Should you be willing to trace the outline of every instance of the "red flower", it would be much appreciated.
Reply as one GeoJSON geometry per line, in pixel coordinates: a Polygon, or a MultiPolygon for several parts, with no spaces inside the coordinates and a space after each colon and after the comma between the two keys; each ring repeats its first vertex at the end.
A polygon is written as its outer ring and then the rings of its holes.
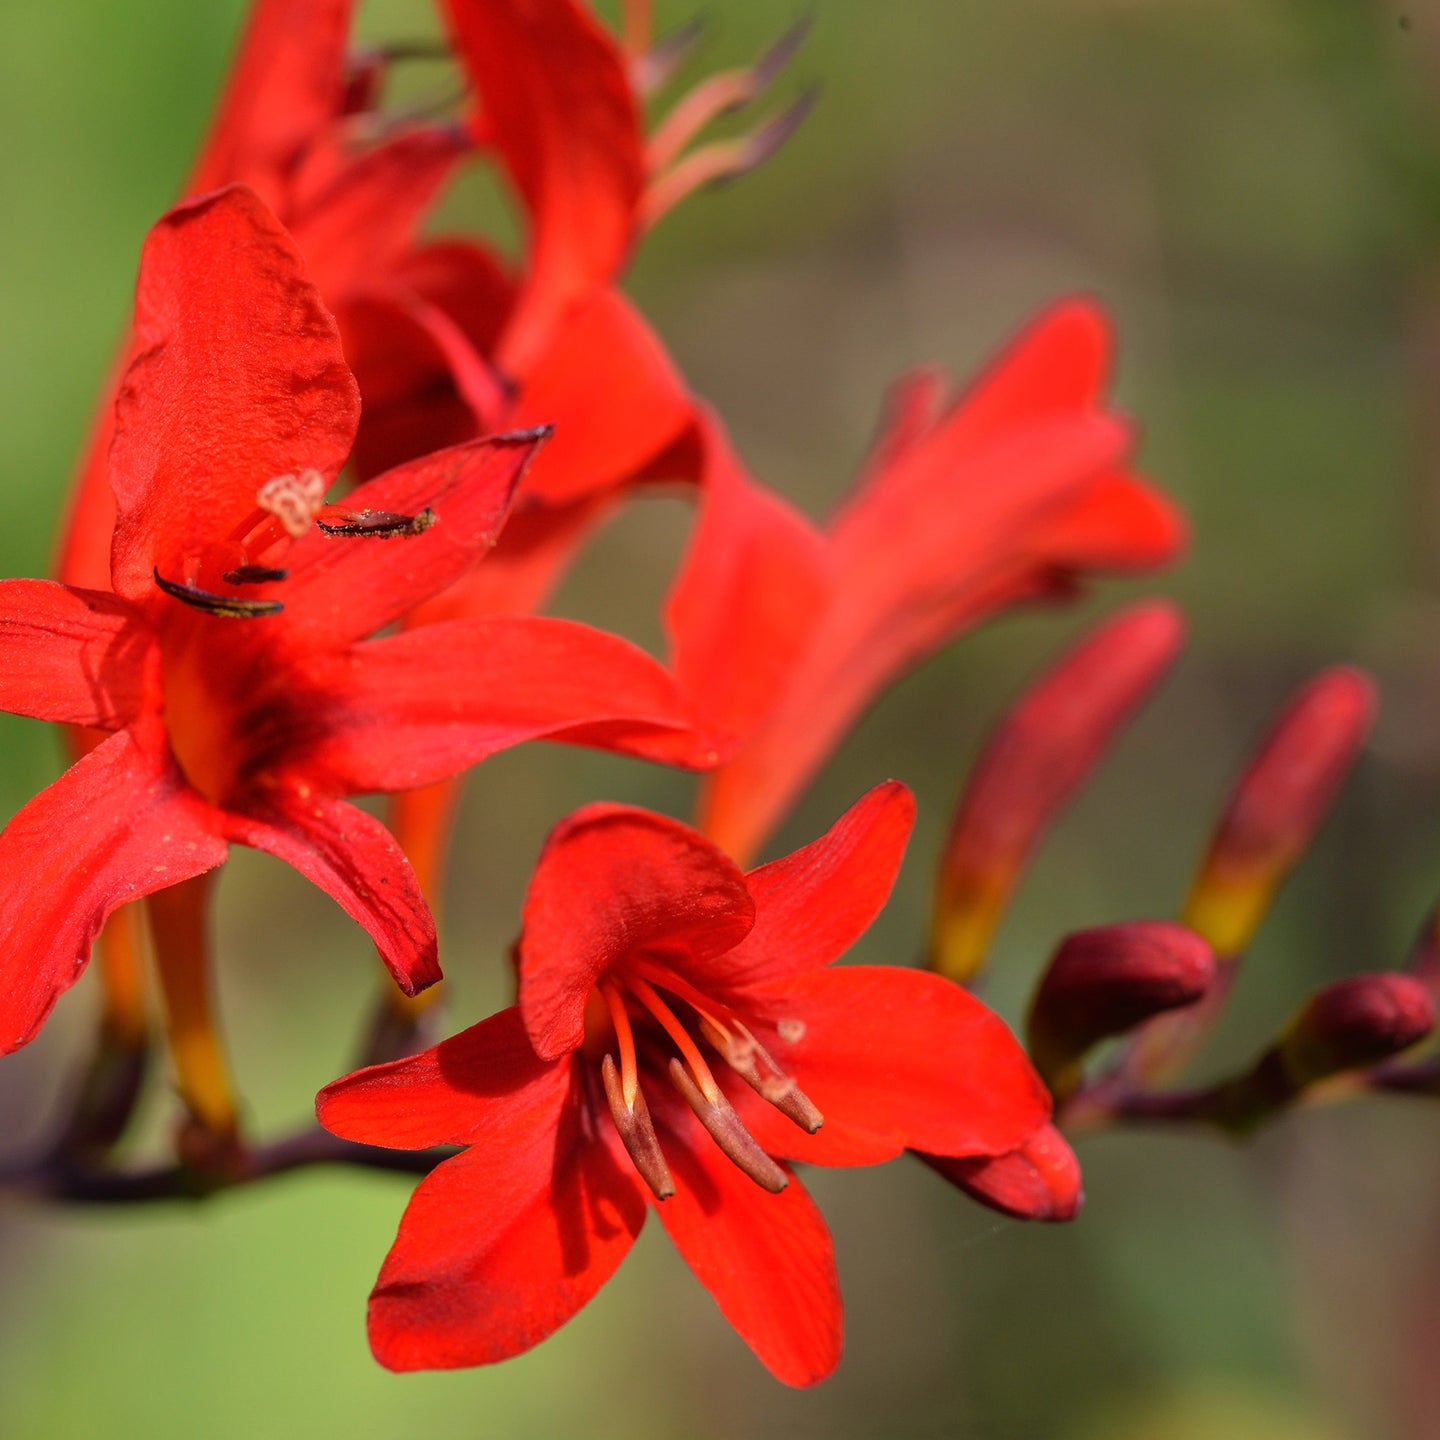
{"type": "Polygon", "coordinates": [[[735,686],[745,682],[724,659],[733,650],[760,657],[777,644],[795,654],[782,683],[758,709],[759,731],[707,783],[701,827],[734,855],[752,854],[859,714],[883,687],[949,639],[1011,604],[1068,594],[1088,571],[1149,569],[1173,558],[1183,538],[1182,522],[1166,501],[1127,471],[1131,428],[1103,404],[1110,345],[1104,314],[1078,299],[1055,307],[1021,336],[965,395],[945,409],[943,378],[933,373],[914,375],[897,389],[883,430],[855,490],[820,533],[751,482],[707,500],[689,563],[670,602],[676,671],[707,717],[751,712],[755,686],[739,704],[735,686]],[[791,558],[741,578],[748,600],[731,593],[712,601],[715,557],[761,533],[782,534],[791,558]]]}
{"type": "Polygon", "coordinates": [[[517,433],[438,452],[360,487],[326,528],[323,495],[344,462],[355,432],[359,400],[335,328],[286,233],[250,191],[232,188],[175,209],[149,235],[136,296],[137,359],[122,384],[110,472],[118,513],[112,548],[112,593],[28,580],[0,582],[0,705],[12,712],[114,732],[16,816],[0,838],[1,1049],[23,1044],[81,968],[102,919],[119,905],[214,868],[232,840],[275,853],[327,890],[371,933],[402,988],[412,992],[438,979],[433,923],[407,863],[385,828],[340,797],[430,783],[519,740],[548,735],[684,763],[695,743],[666,672],[626,642],[569,622],[520,618],[455,623],[365,640],[476,564],[494,541],[521,473],[543,436],[517,433]]]}
{"type": "Polygon", "coordinates": [[[327,1086],[316,1102],[322,1124],[349,1139],[396,1147],[467,1146],[419,1185],[370,1301],[370,1339],[378,1359],[395,1370],[453,1367],[497,1361],[534,1345],[579,1310],[620,1263],[653,1204],[672,1239],[743,1339],[782,1381],[808,1385],[828,1374],[840,1357],[841,1313],[829,1232],[786,1161],[855,1166],[891,1159],[909,1145],[942,1155],[992,1156],[1013,1150],[1047,1121],[1048,1096],[1004,1024],[958,987],[930,973],[887,967],[829,966],[867,927],[889,893],[913,817],[910,792],[893,781],[868,794],[817,842],[746,875],[698,833],[658,815],[614,805],[591,805],[560,824],[547,841],[526,899],[516,1006],[415,1057],[362,1071],[327,1086]]]}

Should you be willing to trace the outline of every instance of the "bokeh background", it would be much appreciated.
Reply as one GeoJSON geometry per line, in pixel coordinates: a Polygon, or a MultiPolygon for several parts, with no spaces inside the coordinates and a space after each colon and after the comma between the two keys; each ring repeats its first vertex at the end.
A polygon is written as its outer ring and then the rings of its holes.
{"type": "MultiPolygon", "coordinates": [[[[1202,1074],[1257,1049],[1310,989],[1345,972],[1397,964],[1440,883],[1440,3],[1348,0],[817,0],[813,34],[779,97],[819,80],[822,104],[780,157],[738,185],[688,202],[643,247],[631,284],[697,389],[719,405],[755,470],[818,514],[841,490],[863,449],[884,383],[909,364],[935,359],[963,374],[1049,298],[1081,289],[1102,295],[1118,316],[1120,394],[1144,425],[1143,463],[1192,514],[1196,539],[1184,565],[1149,586],[1104,586],[1075,609],[1017,616],[959,644],[898,686],[866,719],[779,837],[777,851],[812,837],[870,783],[896,773],[918,790],[922,817],[896,899],[859,954],[913,963],[945,814],[979,736],[1017,686],[1083,624],[1133,593],[1171,593],[1188,607],[1193,640],[1179,669],[1056,832],[999,935],[990,996],[1012,1021],[1057,937],[1087,923],[1173,912],[1230,775],[1287,691],[1324,662],[1356,660],[1381,678],[1384,705],[1375,737],[1322,838],[1262,932],[1202,1074]]],[[[1423,1440],[1440,1430],[1440,1106],[1373,1099],[1286,1119],[1243,1148],[1197,1133],[1122,1133],[1082,1141],[1089,1205],[1073,1227],[1025,1227],[978,1209],[915,1165],[807,1176],[834,1228],[850,1322],[842,1369],[816,1392],[790,1393],[768,1379],[654,1228],[592,1307],[532,1355],[484,1372],[391,1377],[369,1360],[362,1307],[410,1184],[388,1175],[310,1173],[191,1206],[42,1212],[0,1198],[0,1436],[451,1437],[965,1436],[1001,1440],[1423,1440]]],[[[0,12],[0,570],[44,574],[67,477],[126,308],[141,236],[173,197],[214,96],[242,2],[10,3],[0,12]]],[[[270,1132],[304,1118],[315,1089],[345,1069],[378,981],[366,941],[329,902],[276,862],[239,851],[221,885],[221,993],[252,1124],[270,1132]]],[[[689,781],[612,758],[536,746],[488,761],[469,788],[445,942],[455,1028],[506,1002],[503,957],[541,835],[573,805],[605,796],[687,813],[689,781]]],[[[661,498],[626,512],[584,560],[555,607],[659,644],[655,608],[686,531],[685,503],[661,498]]],[[[24,1152],[64,1093],[64,1061],[85,1041],[95,997],[82,983],[32,1049],[0,1062],[0,1155],[24,1152]]],[[[800,12],[786,0],[711,0],[707,66],[749,59],[800,12]]],[[[58,771],[58,744],[45,727],[0,716],[0,804],[8,815],[58,771]]],[[[463,183],[438,222],[513,234],[494,185],[463,183]]],[[[434,28],[423,0],[367,4],[364,34],[408,40],[434,28]]],[[[443,74],[415,66],[398,83],[416,103],[448,93],[443,74]]],[[[161,1145],[169,1120],[162,1076],[136,1153],[161,1145]]],[[[687,3],[662,3],[662,25],[691,18],[687,3]]]]}

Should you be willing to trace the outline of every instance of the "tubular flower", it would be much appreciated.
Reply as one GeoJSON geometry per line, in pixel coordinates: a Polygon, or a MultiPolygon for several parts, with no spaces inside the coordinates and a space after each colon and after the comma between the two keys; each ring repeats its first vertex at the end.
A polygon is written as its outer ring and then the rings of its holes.
{"type": "Polygon", "coordinates": [[[393,1369],[456,1367],[499,1360],[536,1344],[577,1311],[619,1265],[652,1205],[682,1254],[738,1333],[780,1380],[801,1386],[822,1379],[840,1358],[841,1312],[829,1232],[788,1162],[859,1166],[890,1159],[911,1145],[942,1156],[992,1156],[1012,1151],[1047,1123],[1049,1097],[1004,1024],[960,988],[923,971],[829,964],[862,934],[889,894],[914,814],[909,791],[892,781],[864,796],[821,840],[746,874],[699,834],[666,818],[617,805],[593,805],[564,820],[547,840],[527,897],[518,952],[519,1004],[419,1055],[359,1072],[327,1086],[316,1101],[320,1121],[341,1137],[393,1147],[464,1146],[415,1191],[370,1301],[369,1330],[376,1357],[393,1369]]]}
{"type": "MultiPolygon", "coordinates": [[[[1183,540],[1182,522],[1166,500],[1126,470],[1132,431],[1101,398],[1109,366],[1110,335],[1103,313],[1089,301],[1073,300],[1055,307],[1033,324],[965,395],[945,409],[940,376],[918,374],[897,387],[886,422],[856,489],[822,530],[796,551],[776,605],[758,593],[743,609],[748,631],[727,641],[756,655],[772,644],[772,610],[783,616],[782,643],[792,645],[795,600],[808,589],[819,601],[785,680],[770,696],[758,729],[737,754],[708,779],[700,826],[733,854],[754,853],[854,720],[884,686],[949,639],[1011,605],[1073,593],[1077,580],[1094,571],[1148,569],[1172,559],[1183,540]]],[[[722,619],[694,601],[672,615],[676,672],[699,676],[696,702],[702,713],[724,713],[732,703],[722,671],[704,664],[723,627],[722,619]]],[[[774,525],[774,505],[756,498],[713,520],[710,546],[774,525]]],[[[676,590],[702,592],[683,574],[676,590]]],[[[697,545],[691,565],[711,563],[697,545]]],[[[767,570],[754,583],[772,583],[767,570]]]]}
{"type": "Polygon", "coordinates": [[[29,580],[0,581],[0,706],[15,713],[108,731],[108,737],[19,812],[0,837],[1,1049],[24,1044],[80,969],[104,917],[124,902],[195,877],[221,863],[229,840],[273,852],[328,891],[371,933],[400,985],[412,993],[438,979],[433,924],[407,862],[384,828],[342,797],[431,782],[519,740],[550,735],[685,763],[696,743],[665,671],[626,642],[569,622],[519,618],[464,622],[366,640],[482,558],[502,524],[515,484],[544,435],[517,433],[441,451],[361,486],[342,510],[323,501],[354,439],[359,400],[335,328],[290,238],[251,191],[233,187],[176,208],[153,229],[144,249],[136,303],[137,358],[123,381],[109,473],[117,508],[109,592],[29,580]]]}
{"type": "MultiPolygon", "coordinates": [[[[453,614],[532,610],[613,492],[668,448],[689,422],[692,406],[683,382],[648,325],[613,285],[623,254],[583,275],[549,261],[556,226],[576,211],[570,192],[607,188],[605,148],[582,145],[590,119],[606,109],[613,76],[569,36],[600,30],[586,10],[552,1],[543,34],[513,22],[498,39],[510,47],[500,60],[514,104],[559,126],[545,141],[570,153],[572,185],[518,186],[535,242],[516,276],[487,247],[456,237],[420,242],[419,224],[487,125],[460,126],[390,118],[375,108],[385,60],[352,57],[347,46],[355,0],[259,0],[250,17],[222,101],[184,191],[193,196],[237,181],[254,188],[294,237],[339,329],[365,404],[351,462],[361,478],[478,435],[543,423],[557,426],[557,438],[526,478],[520,515],[489,578],[453,614]],[[567,62],[554,68],[551,38],[567,62]]],[[[108,546],[115,513],[105,472],[115,410],[113,385],[100,402],[59,556],[59,579],[96,588],[108,584],[108,546]]],[[[623,114],[635,133],[617,140],[623,152],[644,147],[643,129],[632,101],[623,114]]],[[[499,128],[489,142],[518,176],[507,131],[499,128]]],[[[123,348],[117,378],[138,353],[133,335],[123,348]]],[[[475,81],[495,88],[488,68],[471,66],[475,81]]]]}

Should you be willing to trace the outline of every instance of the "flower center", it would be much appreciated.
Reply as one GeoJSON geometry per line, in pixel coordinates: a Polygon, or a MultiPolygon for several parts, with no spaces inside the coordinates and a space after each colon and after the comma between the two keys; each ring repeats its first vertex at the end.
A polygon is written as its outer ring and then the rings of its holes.
{"type": "Polygon", "coordinates": [[[788,1184],[788,1174],[753,1138],[728,1100],[694,1036],[661,990],[692,1011],[695,1028],[718,1056],[755,1091],[809,1134],[819,1130],[823,1117],[790,1077],[784,1073],[750,1030],[723,1006],[717,1005],[663,965],[635,956],[599,980],[592,994],[601,1002],[591,1008],[593,1028],[602,1045],[601,1076],[612,1118],[632,1163],[658,1200],[666,1199],[676,1190],[641,1086],[641,1060],[663,1072],[725,1155],[761,1187],[776,1194],[788,1184]]]}

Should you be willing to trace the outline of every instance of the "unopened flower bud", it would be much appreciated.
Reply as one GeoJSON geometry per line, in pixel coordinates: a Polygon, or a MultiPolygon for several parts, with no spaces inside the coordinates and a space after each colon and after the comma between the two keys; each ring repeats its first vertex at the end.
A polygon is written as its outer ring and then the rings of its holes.
{"type": "Polygon", "coordinates": [[[1191,930],[1170,922],[1146,921],[1095,928],[1070,935],[1059,947],[1035,993],[1027,1023],[1027,1038],[1033,1060],[1058,1099],[1065,1097],[1079,1079],[1079,1065],[1085,1053],[1101,1040],[1124,1033],[1157,1014],[1194,1003],[1204,995],[1215,977],[1216,965],[1210,946],[1191,930]]]}
{"type": "Polygon", "coordinates": [[[1050,823],[1098,761],[1119,730],[1164,674],[1183,641],[1183,624],[1179,611],[1168,603],[1154,602],[1133,606],[1084,637],[1019,698],[991,734],[975,764],[955,816],[940,867],[932,934],[931,967],[955,980],[967,981],[981,969],[992,932],[1029,856],[1050,823]]]}
{"type": "Polygon", "coordinates": [[[1215,832],[1183,914],[1184,921],[1207,938],[1222,957],[1236,956],[1246,947],[1281,882],[1309,844],[1334,795],[1351,766],[1373,718],[1375,695],[1373,683],[1360,671],[1341,666],[1321,673],[1304,686],[1286,707],[1239,779],[1215,832]]]}
{"type": "Polygon", "coordinates": [[[1081,1171],[1073,1151],[1056,1127],[1047,1124],[1018,1150],[994,1157],[956,1157],[922,1156],[926,1163],[982,1204],[1014,1218],[1061,1223],[1076,1218],[1084,1199],[1081,1171]]]}
{"type": "Polygon", "coordinates": [[[1436,1019],[1434,1002],[1425,984],[1411,976],[1397,973],[1371,973],[1348,978],[1317,991],[1294,1018],[1279,1041],[1278,1052],[1288,1078],[1297,1086],[1309,1085],[1342,1071],[1365,1068],[1387,1059],[1419,1042],[1433,1030],[1436,1019]]]}

